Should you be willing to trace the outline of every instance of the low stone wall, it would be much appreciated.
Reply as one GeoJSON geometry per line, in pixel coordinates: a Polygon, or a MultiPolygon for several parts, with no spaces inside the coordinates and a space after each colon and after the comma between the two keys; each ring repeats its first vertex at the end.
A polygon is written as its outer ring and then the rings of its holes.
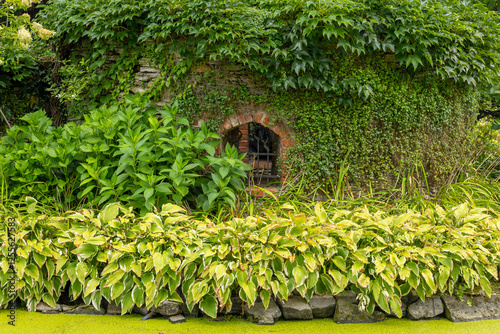
{"type": "MultiPolygon", "coordinates": [[[[245,305],[239,297],[232,297],[232,307],[230,311],[219,313],[217,318],[212,321],[227,321],[234,317],[241,317],[260,325],[273,325],[279,320],[308,320],[320,318],[330,318],[338,324],[373,323],[397,317],[393,314],[388,314],[377,308],[371,315],[365,311],[360,311],[357,302],[356,295],[349,290],[336,296],[326,295],[314,295],[309,302],[300,296],[295,294],[286,301],[275,301],[271,299],[268,308],[259,300],[252,306],[245,305]]],[[[462,322],[495,319],[500,319],[500,294],[495,293],[490,297],[465,295],[461,298],[446,295],[440,296],[433,296],[423,301],[414,293],[410,294],[402,298],[402,305],[403,317],[413,320],[432,320],[444,317],[454,322],[462,322]]],[[[185,304],[169,301],[165,301],[150,309],[134,307],[133,312],[142,315],[144,320],[161,316],[173,323],[185,322],[185,318],[208,317],[195,306],[191,313],[185,304]]],[[[107,315],[121,315],[121,308],[114,303],[107,304],[99,310],[87,305],[57,305],[56,310],[41,301],[36,307],[37,311],[47,314],[63,313],[68,314],[107,315]]]]}

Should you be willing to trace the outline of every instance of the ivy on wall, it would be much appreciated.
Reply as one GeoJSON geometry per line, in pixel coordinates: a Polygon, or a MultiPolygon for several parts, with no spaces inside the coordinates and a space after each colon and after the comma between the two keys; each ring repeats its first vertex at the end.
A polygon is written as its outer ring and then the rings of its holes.
{"type": "Polygon", "coordinates": [[[500,58],[499,16],[477,1],[358,0],[326,1],[286,0],[211,0],[148,1],[126,0],[72,1],[52,0],[42,13],[44,23],[56,30],[57,46],[71,51],[60,93],[76,92],[67,96],[77,114],[86,105],[116,98],[131,89],[135,72],[143,57],[148,57],[153,65],[161,69],[162,75],[144,87],[148,97],[161,101],[166,91],[173,92],[184,115],[208,119],[210,129],[217,129],[223,118],[231,114],[242,104],[253,103],[265,104],[277,121],[289,123],[295,131],[298,143],[291,157],[292,170],[303,170],[311,183],[322,184],[335,173],[348,152],[352,175],[361,179],[395,183],[394,175],[420,164],[432,184],[442,183],[470,147],[470,126],[479,100],[473,87],[498,81],[497,63],[500,58]],[[249,71],[267,80],[271,91],[259,96],[252,96],[245,90],[210,83],[210,74],[193,85],[186,80],[195,66],[213,60],[242,64],[249,71]],[[383,59],[384,54],[394,58],[389,64],[383,59]],[[112,53],[121,55],[109,62],[112,53]]]}

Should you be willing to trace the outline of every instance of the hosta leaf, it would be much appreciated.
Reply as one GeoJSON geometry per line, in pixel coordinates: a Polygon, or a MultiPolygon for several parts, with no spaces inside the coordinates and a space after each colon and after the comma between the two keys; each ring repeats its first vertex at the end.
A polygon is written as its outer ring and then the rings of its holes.
{"type": "Polygon", "coordinates": [[[101,273],[102,278],[104,276],[105,276],[110,273],[115,272],[118,268],[118,264],[115,262],[108,264],[103,270],[101,273]]]}
{"type": "Polygon", "coordinates": [[[97,253],[98,249],[97,246],[91,244],[85,243],[81,245],[76,249],[71,252],[74,254],[80,255],[83,259],[85,259],[93,256],[97,253]]]}
{"type": "Polygon", "coordinates": [[[76,266],[76,272],[78,280],[82,283],[82,286],[85,282],[85,279],[88,273],[88,268],[86,264],[82,262],[78,262],[76,266]]]}
{"type": "Polygon", "coordinates": [[[304,283],[308,275],[306,269],[300,266],[296,266],[292,271],[293,276],[295,280],[295,283],[296,287],[302,286],[304,283]]]}
{"type": "Polygon", "coordinates": [[[268,290],[263,290],[260,292],[260,296],[265,309],[267,310],[268,309],[270,300],[271,294],[268,290]]]}
{"type": "Polygon", "coordinates": [[[97,286],[99,285],[100,281],[99,279],[94,278],[90,280],[89,280],[85,289],[84,294],[83,296],[85,297],[94,292],[97,286]]]}
{"type": "Polygon", "coordinates": [[[122,306],[121,315],[123,315],[129,311],[134,305],[134,303],[131,292],[129,292],[124,295],[122,300],[121,303],[122,306]]]}
{"type": "Polygon", "coordinates": [[[108,205],[99,213],[98,217],[103,226],[105,226],[109,224],[111,220],[115,219],[117,217],[119,209],[119,204],[117,203],[113,203],[108,205]]]}
{"type": "Polygon", "coordinates": [[[132,292],[132,298],[135,303],[135,304],[137,307],[141,307],[143,305],[144,301],[144,290],[140,287],[136,285],[133,289],[132,292]]]}
{"type": "Polygon", "coordinates": [[[25,271],[26,274],[36,280],[40,279],[39,278],[39,271],[37,267],[33,264],[30,264],[26,266],[25,271]]]}
{"type": "Polygon", "coordinates": [[[123,292],[125,288],[125,286],[123,283],[119,282],[116,282],[111,288],[111,298],[112,300],[116,300],[123,292]]]}
{"type": "Polygon", "coordinates": [[[361,274],[358,279],[358,283],[361,287],[365,288],[369,286],[370,282],[370,278],[363,274],[361,274]]]}
{"type": "Polygon", "coordinates": [[[336,266],[340,269],[340,271],[345,273],[346,271],[346,267],[345,260],[342,258],[338,256],[335,256],[332,260],[336,266]]]}
{"type": "Polygon", "coordinates": [[[141,277],[142,273],[141,263],[134,262],[130,264],[130,267],[135,274],[139,277],[141,277]]]}
{"type": "Polygon", "coordinates": [[[390,298],[389,300],[389,304],[390,308],[398,318],[400,318],[402,317],[402,313],[401,304],[393,298],[390,298]]]}
{"type": "Polygon", "coordinates": [[[433,291],[436,291],[436,288],[432,272],[428,269],[424,269],[423,271],[422,269],[422,277],[423,277],[425,281],[433,291]]]}
{"type": "Polygon", "coordinates": [[[480,279],[480,283],[481,287],[488,297],[491,297],[492,291],[492,289],[490,283],[485,277],[481,277],[480,279]]]}
{"type": "Polygon", "coordinates": [[[100,290],[98,290],[94,292],[91,297],[91,301],[93,306],[96,310],[100,310],[101,302],[102,298],[102,294],[100,290]]]}
{"type": "Polygon", "coordinates": [[[41,268],[45,262],[46,258],[45,256],[41,255],[36,252],[32,252],[33,256],[33,260],[34,259],[36,263],[38,268],[41,268]]]}
{"type": "Polygon", "coordinates": [[[250,306],[254,304],[256,297],[257,290],[255,284],[251,281],[247,282],[249,283],[243,283],[241,286],[241,287],[244,291],[248,299],[247,302],[248,302],[250,306]]]}
{"type": "Polygon", "coordinates": [[[121,269],[117,271],[109,276],[105,283],[104,287],[108,287],[113,285],[117,283],[123,276],[126,273],[121,269]]]}
{"type": "Polygon", "coordinates": [[[215,271],[215,276],[217,280],[218,280],[226,274],[226,269],[225,265],[221,264],[220,264],[216,266],[215,271]]]}
{"type": "Polygon", "coordinates": [[[201,310],[206,314],[213,318],[217,318],[217,301],[214,297],[210,295],[205,295],[199,304],[200,310],[201,310]]]}
{"type": "Polygon", "coordinates": [[[167,263],[167,261],[168,257],[166,253],[161,253],[157,252],[153,254],[153,262],[155,269],[156,273],[160,272],[165,266],[167,263]]]}
{"type": "Polygon", "coordinates": [[[44,302],[54,309],[56,309],[56,302],[53,296],[49,293],[45,293],[42,298],[44,302]]]}
{"type": "Polygon", "coordinates": [[[107,243],[107,241],[105,237],[101,235],[102,236],[93,237],[85,239],[85,242],[94,245],[102,245],[107,243]]]}

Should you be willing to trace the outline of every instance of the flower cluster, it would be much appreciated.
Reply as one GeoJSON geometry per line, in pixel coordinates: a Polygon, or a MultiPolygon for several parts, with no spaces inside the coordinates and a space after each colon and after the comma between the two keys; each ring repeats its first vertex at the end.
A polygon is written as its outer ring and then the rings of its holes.
{"type": "Polygon", "coordinates": [[[50,30],[43,28],[44,27],[40,24],[36,22],[33,22],[32,25],[33,30],[36,32],[41,39],[46,40],[52,37],[55,33],[55,31],[50,30]]]}
{"type": "Polygon", "coordinates": [[[26,49],[32,41],[32,37],[29,31],[24,27],[20,27],[17,34],[18,38],[21,43],[22,47],[26,49]]]}
{"type": "Polygon", "coordinates": [[[55,31],[50,30],[43,28],[42,28],[38,30],[38,34],[41,39],[46,40],[52,37],[55,33],[55,31]]]}

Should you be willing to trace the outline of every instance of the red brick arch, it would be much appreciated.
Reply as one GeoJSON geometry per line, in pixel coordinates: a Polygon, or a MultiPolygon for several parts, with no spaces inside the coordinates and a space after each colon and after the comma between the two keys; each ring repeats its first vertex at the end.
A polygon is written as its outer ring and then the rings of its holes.
{"type": "MultiPolygon", "coordinates": [[[[280,157],[284,160],[286,153],[295,143],[293,133],[288,127],[282,124],[271,122],[271,118],[265,111],[259,110],[246,110],[235,113],[224,120],[218,134],[222,137],[230,131],[238,127],[240,127],[252,122],[258,123],[270,129],[280,137],[278,152],[280,153],[280,157]]],[[[281,177],[281,183],[286,183],[287,175],[283,163],[281,167],[282,172],[281,177]]]]}

